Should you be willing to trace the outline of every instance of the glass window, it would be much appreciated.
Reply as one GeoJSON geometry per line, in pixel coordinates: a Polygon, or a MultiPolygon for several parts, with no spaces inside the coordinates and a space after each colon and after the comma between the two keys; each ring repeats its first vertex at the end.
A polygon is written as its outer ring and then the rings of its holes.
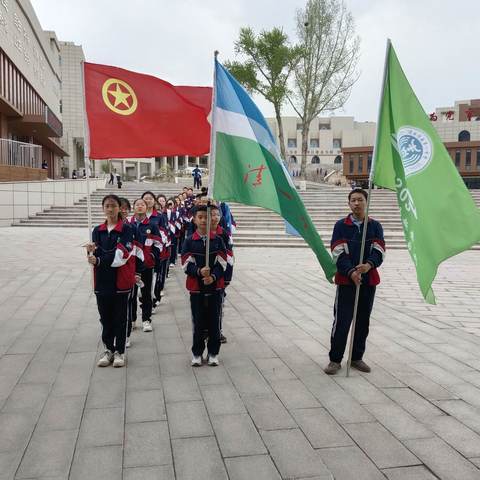
{"type": "Polygon", "coordinates": [[[354,170],[354,163],[353,158],[354,157],[350,156],[349,165],[349,173],[352,174],[354,170]]]}
{"type": "Polygon", "coordinates": [[[455,154],[455,165],[458,169],[460,167],[460,163],[461,153],[460,151],[456,151],[455,154]]]}
{"type": "Polygon", "coordinates": [[[361,155],[359,155],[358,160],[358,173],[363,173],[363,156],[361,155]]]}
{"type": "Polygon", "coordinates": [[[312,138],[311,140],[310,138],[310,148],[319,148],[319,140],[317,139],[312,138]]]}
{"type": "Polygon", "coordinates": [[[477,150],[476,153],[476,163],[477,169],[480,169],[480,150],[477,150]]]}
{"type": "Polygon", "coordinates": [[[342,145],[342,143],[341,139],[333,139],[333,148],[336,149],[340,149],[342,145]]]}
{"type": "Polygon", "coordinates": [[[367,157],[367,166],[368,172],[370,172],[372,163],[372,155],[370,152],[367,157]]]}
{"type": "Polygon", "coordinates": [[[289,138],[287,141],[287,147],[290,148],[296,148],[297,146],[297,141],[298,140],[289,138]]]}
{"type": "Polygon", "coordinates": [[[465,169],[467,170],[471,170],[471,151],[469,150],[466,151],[465,162],[465,169]]]}

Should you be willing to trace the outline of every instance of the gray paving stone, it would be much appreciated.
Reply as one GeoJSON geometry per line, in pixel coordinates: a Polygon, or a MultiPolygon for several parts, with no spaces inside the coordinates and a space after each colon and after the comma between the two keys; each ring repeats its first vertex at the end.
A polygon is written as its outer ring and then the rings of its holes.
{"type": "Polygon", "coordinates": [[[174,472],[172,466],[167,465],[165,466],[146,467],[142,467],[128,468],[124,469],[123,480],[175,480],[174,472]]]}
{"type": "Polygon", "coordinates": [[[171,438],[184,438],[189,437],[212,436],[213,432],[204,403],[201,401],[193,401],[191,402],[178,402],[168,404],[167,411],[171,438]]]}
{"type": "Polygon", "coordinates": [[[158,367],[153,368],[150,366],[129,366],[127,369],[127,390],[146,390],[161,389],[162,385],[160,377],[160,373],[158,367]]]}
{"type": "Polygon", "coordinates": [[[338,422],[342,424],[364,422],[370,422],[375,419],[371,415],[365,408],[322,372],[321,374],[302,377],[302,381],[312,393],[334,418],[338,422]]]}
{"type": "Polygon", "coordinates": [[[420,463],[417,458],[402,445],[394,436],[378,423],[371,423],[351,424],[344,426],[349,434],[375,464],[380,468],[389,468],[393,467],[415,465],[420,463]]]}
{"type": "Polygon", "coordinates": [[[211,415],[241,414],[246,412],[243,402],[235,389],[232,385],[225,384],[221,385],[207,385],[201,387],[206,407],[210,414],[211,415]]]}
{"type": "Polygon", "coordinates": [[[163,378],[163,384],[165,399],[166,403],[173,402],[181,402],[197,400],[201,400],[201,396],[195,378],[193,374],[188,376],[174,376],[163,378]]]}
{"type": "Polygon", "coordinates": [[[159,421],[166,420],[165,405],[162,390],[141,390],[137,391],[128,390],[126,398],[126,423],[134,423],[150,421],[159,421]]]}
{"type": "Polygon", "coordinates": [[[95,371],[91,381],[87,397],[86,408],[97,408],[120,407],[124,406],[125,400],[125,395],[126,377],[125,373],[121,374],[116,378],[108,378],[108,373],[115,371],[112,369],[109,368],[105,369],[101,369],[102,374],[99,376],[100,369],[95,371]],[[105,372],[105,370],[109,370],[110,372],[105,372]]]}
{"type": "Polygon", "coordinates": [[[431,416],[443,415],[443,413],[432,403],[428,401],[409,388],[395,388],[393,389],[385,389],[384,392],[394,401],[416,418],[421,421],[425,418],[431,416]]]}
{"type": "Polygon", "coordinates": [[[184,352],[180,353],[168,354],[159,355],[160,370],[162,377],[173,376],[187,375],[191,374],[192,370],[190,363],[191,357],[184,352]]]}
{"type": "Polygon", "coordinates": [[[404,467],[391,469],[387,469],[383,470],[383,472],[389,480],[436,480],[438,477],[435,476],[428,470],[423,466],[414,466],[410,467],[404,467]]]}
{"type": "Polygon", "coordinates": [[[325,465],[299,429],[292,429],[290,430],[278,430],[261,432],[264,441],[275,463],[283,478],[292,478],[326,475],[330,473],[325,465]]]}
{"type": "Polygon", "coordinates": [[[429,429],[425,427],[423,423],[413,417],[399,406],[393,402],[387,403],[365,405],[365,408],[386,428],[397,438],[401,440],[405,439],[424,438],[429,438],[433,436],[433,434],[429,429]]]}
{"type": "Polygon", "coordinates": [[[125,425],[124,467],[139,467],[168,465],[172,463],[170,441],[167,422],[146,422],[142,423],[133,423],[125,425]]]}
{"type": "Polygon", "coordinates": [[[215,480],[229,480],[220,455],[216,441],[214,437],[203,437],[201,438],[179,439],[172,440],[172,444],[176,473],[176,480],[208,479],[215,480]]]}
{"type": "Polygon", "coordinates": [[[285,380],[281,381],[277,381],[270,383],[273,389],[287,409],[310,408],[320,407],[319,403],[311,393],[300,380],[285,380]]]}
{"type": "Polygon", "coordinates": [[[318,454],[332,474],[336,480],[385,480],[385,478],[372,461],[363,453],[361,449],[356,446],[346,446],[348,447],[327,448],[318,450],[318,454]]]}
{"type": "Polygon", "coordinates": [[[250,480],[254,479],[259,480],[281,480],[281,476],[272,461],[268,455],[259,455],[257,456],[253,456],[230,458],[225,459],[225,462],[230,480],[250,480]]]}
{"type": "Polygon", "coordinates": [[[96,357],[95,352],[84,352],[82,353],[70,353],[66,356],[63,364],[56,378],[52,391],[52,395],[59,396],[86,395],[88,391],[92,371],[96,357]]]}
{"type": "Polygon", "coordinates": [[[50,385],[46,384],[18,384],[13,390],[4,406],[2,410],[4,412],[14,412],[20,410],[27,410],[34,413],[39,414],[43,408],[50,390],[50,385]]]}
{"type": "Polygon", "coordinates": [[[480,457],[480,436],[459,421],[449,416],[438,416],[436,417],[431,417],[425,420],[427,425],[441,438],[450,445],[457,451],[466,457],[480,457]]]}
{"type": "Polygon", "coordinates": [[[46,403],[36,428],[39,430],[75,430],[79,428],[85,403],[85,396],[72,396],[70,397],[49,397],[46,403]]]}
{"type": "Polygon", "coordinates": [[[271,389],[268,384],[257,369],[253,366],[249,368],[239,367],[227,367],[227,370],[236,388],[241,395],[266,395],[271,394],[271,389]]]}
{"type": "Polygon", "coordinates": [[[23,449],[19,451],[0,452],[0,480],[10,480],[14,478],[14,477],[23,455],[23,449]]]}
{"type": "Polygon", "coordinates": [[[124,412],[123,408],[107,408],[103,409],[86,409],[81,424],[78,443],[81,447],[106,446],[109,445],[122,445],[124,433],[124,412]]]}
{"type": "Polygon", "coordinates": [[[443,441],[439,438],[433,438],[431,439],[418,439],[405,441],[406,446],[436,475],[443,480],[478,480],[480,477],[480,470],[443,441]]]}
{"type": "Polygon", "coordinates": [[[213,416],[211,420],[223,457],[257,455],[267,453],[264,445],[248,414],[236,414],[232,415],[213,416]]]}
{"type": "Polygon", "coordinates": [[[269,358],[265,359],[255,359],[255,364],[262,374],[269,382],[283,380],[291,380],[296,379],[295,375],[290,369],[282,360],[281,358],[269,358]]]}
{"type": "Polygon", "coordinates": [[[217,368],[195,368],[193,372],[196,378],[197,382],[200,386],[209,385],[227,384],[231,385],[232,383],[225,369],[221,364],[217,368]]]}
{"type": "Polygon", "coordinates": [[[331,416],[324,408],[314,408],[312,409],[304,409],[294,410],[291,412],[296,422],[315,449],[322,448],[344,446],[352,445],[353,441],[344,430],[331,416]]]}
{"type": "Polygon", "coordinates": [[[0,432],[3,432],[0,436],[0,452],[8,452],[14,450],[24,450],[34,429],[38,416],[30,411],[26,410],[22,410],[8,413],[0,413],[0,432]]]}
{"type": "Polygon", "coordinates": [[[122,456],[123,458],[122,446],[106,446],[100,447],[82,448],[76,451],[73,462],[69,480],[81,480],[99,478],[106,478],[114,480],[122,480],[122,456]]]}
{"type": "Polygon", "coordinates": [[[16,478],[32,478],[43,477],[68,476],[69,469],[72,461],[77,433],[74,429],[66,431],[53,431],[39,432],[34,434],[25,453],[17,473],[16,478]]]}
{"type": "Polygon", "coordinates": [[[372,403],[388,403],[389,401],[388,397],[379,389],[371,384],[362,376],[361,375],[348,377],[350,378],[336,376],[334,379],[340,386],[362,405],[372,403]]]}
{"type": "Polygon", "coordinates": [[[406,376],[403,380],[408,386],[422,396],[430,400],[440,400],[453,399],[457,397],[457,396],[448,390],[424,375],[415,375],[411,376],[406,376]]]}
{"type": "Polygon", "coordinates": [[[273,430],[293,428],[297,426],[293,418],[277,397],[273,395],[263,397],[253,396],[243,396],[242,399],[256,427],[261,430],[273,430]]]}

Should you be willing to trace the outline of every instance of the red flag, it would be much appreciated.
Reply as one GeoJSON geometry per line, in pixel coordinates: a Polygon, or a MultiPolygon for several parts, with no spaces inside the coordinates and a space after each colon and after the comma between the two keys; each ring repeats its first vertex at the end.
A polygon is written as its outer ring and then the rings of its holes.
{"type": "Polygon", "coordinates": [[[117,158],[130,158],[181,155],[199,156],[209,152],[210,144],[210,125],[207,119],[210,109],[212,89],[208,87],[176,87],[167,82],[155,77],[105,65],[84,63],[86,108],[90,135],[90,159],[117,158]]]}

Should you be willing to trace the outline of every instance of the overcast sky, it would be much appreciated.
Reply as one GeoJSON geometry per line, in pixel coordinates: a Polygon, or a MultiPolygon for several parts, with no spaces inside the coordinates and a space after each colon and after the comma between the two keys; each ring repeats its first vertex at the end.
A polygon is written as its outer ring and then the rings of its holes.
{"type": "MultiPolygon", "coordinates": [[[[242,26],[250,26],[257,31],[279,26],[295,40],[295,11],[306,3],[300,0],[38,0],[31,0],[43,28],[56,31],[58,38],[82,44],[87,61],[112,65],[155,75],[174,84],[211,85],[214,49],[220,50],[220,60],[232,59],[234,55],[233,45],[242,26]]],[[[343,110],[335,113],[352,115],[358,120],[376,121],[386,39],[390,37],[407,77],[426,111],[431,113],[436,107],[451,106],[456,100],[480,97],[478,24],[480,17],[480,0],[345,0],[355,19],[357,32],[361,39],[360,78],[343,110]]],[[[273,110],[268,103],[256,98],[265,116],[273,116],[273,110]]],[[[293,113],[287,106],[284,111],[286,115],[293,113]]]]}

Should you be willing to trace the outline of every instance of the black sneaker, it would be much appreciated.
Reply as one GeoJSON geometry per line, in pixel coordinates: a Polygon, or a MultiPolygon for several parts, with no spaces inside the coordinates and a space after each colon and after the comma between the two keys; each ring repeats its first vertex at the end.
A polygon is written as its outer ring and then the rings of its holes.
{"type": "Polygon", "coordinates": [[[227,343],[227,337],[225,337],[222,333],[220,336],[220,343],[225,344],[223,343],[227,343]]]}

